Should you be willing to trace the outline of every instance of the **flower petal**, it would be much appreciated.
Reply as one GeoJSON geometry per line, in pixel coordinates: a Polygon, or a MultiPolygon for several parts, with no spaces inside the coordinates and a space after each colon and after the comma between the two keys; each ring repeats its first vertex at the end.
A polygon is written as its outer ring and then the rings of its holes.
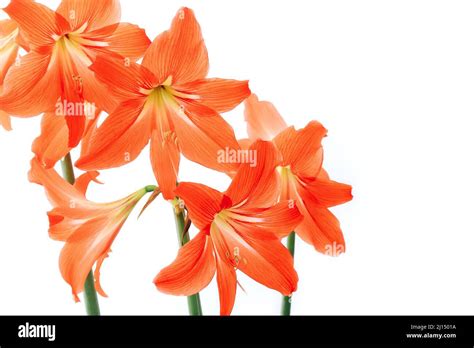
{"type": "Polygon", "coordinates": [[[67,155],[71,149],[68,145],[68,128],[64,117],[55,113],[47,113],[43,115],[41,123],[41,135],[35,139],[32,146],[32,150],[35,154],[40,162],[47,168],[52,168],[61,159],[67,155]]]}
{"type": "Polygon", "coordinates": [[[22,32],[27,38],[30,45],[40,47],[54,44],[55,40],[55,36],[60,36],[70,29],[69,24],[62,16],[42,4],[29,0],[12,0],[4,10],[15,22],[17,22],[22,32]]]}
{"type": "Polygon", "coordinates": [[[71,285],[74,296],[77,298],[77,294],[83,290],[84,284],[87,276],[95,262],[104,254],[109,250],[124,221],[112,221],[109,216],[104,215],[87,221],[83,224],[67,239],[66,243],[61,252],[60,259],[60,271],[65,281],[71,285]]]}
{"type": "Polygon", "coordinates": [[[229,260],[229,249],[221,233],[216,225],[212,223],[210,230],[210,234],[215,248],[217,281],[220,303],[220,315],[230,315],[234,306],[237,286],[236,272],[233,265],[229,260]]]}
{"type": "Polygon", "coordinates": [[[20,58],[19,64],[14,64],[10,69],[5,79],[3,93],[0,97],[0,104],[3,110],[11,115],[28,117],[37,115],[44,112],[51,112],[55,111],[60,93],[59,72],[58,67],[50,67],[51,58],[51,54],[44,54],[33,51],[20,58]]]}
{"type": "Polygon", "coordinates": [[[151,89],[157,84],[157,80],[149,70],[139,64],[121,59],[114,59],[100,54],[89,68],[95,72],[95,76],[107,86],[109,91],[112,91],[119,99],[126,100],[145,96],[141,91],[151,89]]]}
{"type": "Polygon", "coordinates": [[[57,9],[57,13],[61,15],[69,21],[72,31],[76,31],[85,25],[84,31],[91,31],[110,25],[114,24],[119,22],[121,13],[120,4],[118,0],[62,0],[57,9]]]}
{"type": "Polygon", "coordinates": [[[311,121],[306,127],[300,130],[295,130],[293,126],[288,128],[275,137],[274,142],[281,153],[283,158],[282,166],[290,165],[292,173],[305,177],[312,177],[316,176],[321,168],[323,156],[321,142],[328,132],[318,121],[311,121]]]}
{"type": "Polygon", "coordinates": [[[69,207],[72,202],[80,204],[84,199],[82,194],[76,188],[61,177],[53,168],[47,169],[43,167],[37,158],[33,158],[31,161],[31,168],[28,174],[29,181],[44,186],[46,193],[49,200],[54,207],[62,206],[69,207]]]}
{"type": "Polygon", "coordinates": [[[213,78],[211,79],[206,79],[193,81],[179,86],[173,87],[177,90],[182,93],[199,96],[200,102],[204,105],[219,112],[226,112],[232,110],[251,94],[248,85],[248,81],[241,81],[225,79],[213,78]]]}
{"type": "Polygon", "coordinates": [[[168,200],[173,199],[175,196],[174,192],[176,185],[179,169],[180,157],[180,153],[175,139],[165,136],[163,139],[163,133],[157,130],[153,130],[151,140],[150,157],[153,170],[158,183],[164,198],[168,200]]]}
{"type": "Polygon", "coordinates": [[[239,146],[232,128],[220,115],[213,110],[203,105],[191,101],[183,102],[184,111],[179,110],[179,108],[170,114],[178,139],[179,146],[184,156],[191,160],[209,168],[224,172],[237,170],[239,163],[220,160],[219,154],[228,151],[238,151],[239,146]]]}
{"type": "Polygon", "coordinates": [[[6,113],[0,110],[0,124],[5,130],[10,131],[12,130],[10,116],[6,113]]]}
{"type": "Polygon", "coordinates": [[[176,195],[183,200],[189,212],[190,217],[195,226],[202,230],[209,226],[215,215],[222,210],[222,203],[224,199],[224,195],[220,192],[202,184],[185,182],[180,182],[175,192],[176,195]]]}
{"type": "Polygon", "coordinates": [[[260,139],[269,141],[271,140],[282,131],[287,128],[287,125],[277,110],[272,103],[265,101],[259,101],[257,95],[253,94],[245,100],[245,109],[244,113],[247,124],[247,131],[250,139],[253,140],[260,139]]]}
{"type": "Polygon", "coordinates": [[[19,30],[16,23],[11,20],[0,20],[0,25],[0,87],[3,83],[3,81],[9,69],[15,61],[17,57],[19,48],[17,41],[19,30]]]}
{"type": "Polygon", "coordinates": [[[151,134],[151,119],[144,109],[142,100],[133,100],[124,103],[112,113],[94,133],[89,145],[89,150],[86,154],[82,155],[76,163],[77,167],[84,170],[96,170],[117,167],[128,163],[137,157],[149,141],[151,134]]]}
{"type": "Polygon", "coordinates": [[[319,179],[315,179],[304,184],[306,188],[313,196],[320,205],[324,207],[330,207],[345,203],[353,199],[353,197],[351,192],[352,188],[350,185],[345,184],[330,180],[319,179]]]}
{"type": "Polygon", "coordinates": [[[212,242],[208,234],[203,231],[201,231],[188,243],[181,247],[175,260],[172,264],[161,270],[154,280],[157,289],[168,294],[189,296],[197,293],[207,286],[212,279],[216,271],[215,259],[213,253],[213,249],[212,242]]]}
{"type": "Polygon", "coordinates": [[[313,245],[318,252],[333,255],[335,250],[345,251],[345,244],[344,237],[341,230],[339,222],[337,219],[327,208],[320,205],[306,188],[298,187],[298,194],[301,198],[297,198],[296,203],[300,212],[304,215],[304,219],[298,227],[294,231],[306,242],[313,245]]]}
{"type": "Polygon", "coordinates": [[[103,31],[107,31],[109,28],[114,30],[103,40],[107,43],[107,49],[112,51],[122,56],[123,57],[133,61],[140,59],[144,54],[151,43],[144,30],[136,25],[128,23],[119,23],[118,25],[114,25],[108,28],[104,28],[103,31]]]}
{"type": "Polygon", "coordinates": [[[260,228],[252,223],[238,221],[232,218],[227,221],[217,218],[215,224],[219,230],[211,230],[211,235],[214,242],[216,238],[222,239],[221,243],[222,247],[221,255],[227,255],[227,259],[235,268],[240,270],[256,281],[270,288],[278,291],[284,295],[289,295],[296,290],[298,277],[293,267],[293,260],[287,249],[283,246],[277,236],[272,233],[260,228]]]}
{"type": "Polygon", "coordinates": [[[143,65],[153,72],[158,78],[160,82],[164,82],[171,75],[173,84],[180,84],[205,78],[209,69],[209,65],[207,51],[202,36],[200,27],[195,18],[193,11],[187,8],[181,8],[173,20],[170,29],[159,35],[151,44],[144,56],[143,65]]]}
{"type": "Polygon", "coordinates": [[[243,204],[248,201],[254,199],[258,202],[259,194],[252,198],[253,192],[262,193],[262,188],[275,190],[275,192],[266,192],[264,201],[267,200],[268,195],[272,196],[276,192],[275,177],[275,171],[277,164],[277,152],[273,144],[265,141],[258,140],[247,150],[250,154],[254,154],[255,161],[250,163],[243,163],[238,170],[225,194],[232,200],[233,206],[243,204]]]}

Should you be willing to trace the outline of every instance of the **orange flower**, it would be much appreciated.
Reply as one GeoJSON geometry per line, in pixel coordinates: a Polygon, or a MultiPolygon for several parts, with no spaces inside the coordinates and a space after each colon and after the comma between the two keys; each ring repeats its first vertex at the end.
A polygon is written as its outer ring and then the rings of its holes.
{"type": "MultiPolygon", "coordinates": [[[[25,43],[21,39],[18,26],[14,21],[8,19],[0,21],[0,95],[3,90],[3,83],[6,75],[11,66],[14,64],[18,56],[18,52],[22,44],[26,49],[25,43]]],[[[0,109],[0,124],[7,130],[11,130],[10,115],[0,109]]]]}
{"type": "Polygon", "coordinates": [[[193,295],[207,286],[216,272],[219,292],[221,315],[229,315],[234,305],[237,281],[236,270],[240,270],[258,282],[285,295],[290,295],[297,289],[298,276],[293,267],[292,257],[274,233],[285,234],[293,230],[303,218],[297,208],[289,206],[289,202],[282,201],[277,205],[268,207],[269,199],[275,191],[272,187],[274,183],[269,180],[277,165],[276,149],[271,142],[258,141],[248,149],[257,153],[255,167],[251,164],[242,164],[227,191],[222,193],[203,185],[194,183],[180,183],[175,193],[184,200],[191,219],[200,232],[187,244],[181,248],[175,261],[159,273],[155,279],[155,284],[160,291],[176,295],[193,295]]]}
{"type": "Polygon", "coordinates": [[[103,123],[91,140],[90,151],[79,159],[76,165],[85,170],[110,168],[123,165],[136,158],[151,139],[150,158],[155,175],[165,198],[172,199],[176,185],[181,152],[189,159],[211,168],[223,171],[236,171],[239,163],[223,163],[218,161],[218,151],[226,148],[235,150],[239,149],[233,130],[218,113],[231,110],[245,99],[250,93],[247,81],[239,81],[214,78],[207,80],[208,64],[208,56],[199,25],[190,9],[182,8],[174,19],[170,29],[157,37],[146,52],[141,66],[133,63],[125,64],[121,61],[99,57],[91,67],[95,72],[97,77],[108,85],[111,91],[122,100],[121,104],[103,123]]]}
{"type": "Polygon", "coordinates": [[[21,58],[20,64],[13,66],[5,79],[3,95],[0,100],[3,110],[11,114],[24,117],[37,115],[44,112],[54,112],[60,107],[66,111],[60,113],[65,115],[69,131],[69,147],[75,147],[79,142],[85,129],[85,117],[79,106],[86,101],[93,103],[99,108],[111,112],[116,105],[116,101],[110,97],[106,87],[96,80],[93,73],[88,68],[99,53],[125,57],[132,60],[140,58],[150,42],[142,29],[127,23],[119,23],[120,9],[118,0],[63,0],[55,12],[45,6],[30,0],[13,0],[4,10],[16,21],[31,47],[31,51],[21,58]]]}
{"type": "Polygon", "coordinates": [[[82,291],[87,276],[92,267],[96,264],[94,275],[96,289],[102,296],[106,296],[100,285],[100,268],[109,251],[114,240],[130,213],[138,202],[148,191],[144,188],[120,200],[110,203],[95,203],[86,199],[85,193],[91,180],[96,181],[99,172],[88,172],[79,177],[73,186],[60,177],[54,169],[45,169],[36,158],[31,161],[31,169],[29,173],[29,180],[43,186],[53,208],[48,214],[49,220],[49,235],[53,239],[65,242],[59,261],[61,273],[66,282],[70,284],[75,300],[79,300],[77,295],[82,291]]]}
{"type": "MultiPolygon", "coordinates": [[[[252,95],[245,101],[245,115],[248,126],[248,133],[251,140],[255,139],[272,140],[280,152],[281,160],[275,174],[280,182],[280,200],[293,200],[304,217],[303,222],[294,230],[303,240],[312,245],[320,252],[332,255],[336,255],[345,251],[345,243],[338,219],[327,208],[344,203],[352,199],[351,186],[330,180],[329,176],[322,167],[323,157],[322,138],[326,136],[327,131],[321,124],[315,121],[310,122],[305,128],[296,131],[294,127],[287,127],[285,122],[273,105],[269,102],[259,101],[256,95],[252,95]]],[[[287,234],[280,234],[281,238],[287,234]]]]}

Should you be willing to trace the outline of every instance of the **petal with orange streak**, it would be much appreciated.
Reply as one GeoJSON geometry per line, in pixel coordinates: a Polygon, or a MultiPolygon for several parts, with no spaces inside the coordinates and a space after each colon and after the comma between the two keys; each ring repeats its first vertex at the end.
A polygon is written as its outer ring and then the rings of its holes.
{"type": "Polygon", "coordinates": [[[32,145],[32,150],[35,154],[40,162],[47,168],[51,168],[70,151],[71,147],[68,147],[68,128],[64,117],[55,113],[47,113],[43,115],[41,123],[41,135],[35,139],[32,145]]]}
{"type": "Polygon", "coordinates": [[[23,35],[25,35],[29,44],[38,47],[48,46],[54,44],[55,40],[55,36],[60,36],[71,28],[64,17],[45,6],[34,1],[28,0],[12,0],[4,10],[13,20],[17,22],[22,31],[23,35]]]}
{"type": "Polygon", "coordinates": [[[215,78],[199,80],[173,87],[178,91],[187,94],[199,96],[200,103],[219,112],[226,112],[232,110],[251,94],[248,85],[248,81],[243,81],[215,78]]]}
{"type": "Polygon", "coordinates": [[[322,139],[326,136],[327,131],[318,121],[312,121],[304,128],[296,131],[294,127],[290,127],[285,130],[275,137],[274,142],[281,153],[283,158],[283,165],[291,165],[292,172],[301,176],[313,177],[317,175],[321,167],[323,158],[323,152],[321,144],[322,139]]]}
{"type": "Polygon", "coordinates": [[[345,203],[353,199],[353,197],[351,192],[353,188],[349,185],[330,180],[319,179],[315,179],[304,184],[306,188],[313,196],[318,203],[322,206],[327,207],[331,207],[345,203]]]}
{"type": "Polygon", "coordinates": [[[178,146],[176,142],[176,138],[172,138],[171,136],[165,135],[159,130],[154,130],[152,133],[150,149],[150,158],[153,170],[158,183],[164,198],[167,200],[172,200],[175,196],[174,192],[178,176],[180,159],[180,154],[178,146]]]}
{"type": "Polygon", "coordinates": [[[10,116],[6,113],[0,110],[0,124],[5,130],[10,131],[12,130],[10,116]]]}
{"type": "Polygon", "coordinates": [[[298,277],[293,267],[293,260],[287,249],[283,246],[278,238],[272,233],[258,227],[258,224],[251,223],[230,219],[226,222],[217,218],[216,223],[223,241],[222,245],[225,245],[235,267],[256,281],[285,295],[289,295],[297,289],[298,277]]]}
{"type": "Polygon", "coordinates": [[[85,196],[89,185],[92,181],[97,183],[101,183],[97,179],[97,178],[100,174],[99,172],[95,171],[92,171],[84,173],[77,178],[73,186],[81,193],[85,196]]]}
{"type": "Polygon", "coordinates": [[[303,217],[294,203],[290,201],[282,201],[269,208],[263,209],[238,209],[230,210],[236,214],[232,216],[239,221],[251,224],[256,228],[261,229],[280,236],[289,234],[291,232],[296,228],[303,219],[303,217]]]}
{"type": "Polygon", "coordinates": [[[184,112],[177,107],[170,114],[178,139],[180,148],[184,156],[190,160],[212,169],[225,172],[235,170],[239,167],[239,163],[231,162],[221,158],[220,154],[225,154],[226,151],[238,151],[239,146],[232,128],[220,115],[213,110],[203,105],[189,101],[183,102],[184,112]]]}
{"type": "Polygon", "coordinates": [[[278,111],[272,103],[265,101],[259,101],[257,95],[253,94],[245,100],[245,109],[244,113],[247,124],[247,130],[249,138],[252,140],[260,139],[269,141],[271,140],[282,131],[288,127],[278,111]]]}
{"type": "Polygon", "coordinates": [[[183,200],[189,212],[190,217],[195,226],[202,230],[209,226],[215,215],[222,210],[222,203],[224,199],[224,195],[220,192],[202,184],[185,182],[180,182],[174,193],[183,200]]]}
{"type": "Polygon", "coordinates": [[[107,85],[108,89],[120,99],[126,100],[144,96],[141,90],[151,90],[158,82],[152,73],[146,68],[133,62],[128,62],[123,59],[111,58],[100,54],[89,68],[94,72],[97,79],[107,85]]]}
{"type": "Polygon", "coordinates": [[[61,252],[59,261],[61,274],[66,282],[70,284],[74,295],[77,299],[77,294],[82,291],[87,276],[95,262],[105,253],[109,250],[111,245],[119,231],[124,221],[116,220],[111,220],[111,216],[103,215],[87,221],[78,228],[67,240],[61,252]]]}
{"type": "MultiPolygon", "coordinates": [[[[133,61],[140,59],[145,53],[151,42],[144,30],[136,25],[128,23],[119,23],[119,24],[104,28],[100,31],[106,32],[108,29],[112,32],[103,39],[107,44],[107,49],[133,61]]],[[[94,32],[89,34],[90,35],[94,36],[94,32]]]]}
{"type": "Polygon", "coordinates": [[[44,54],[33,51],[20,58],[19,64],[14,64],[10,69],[5,79],[3,93],[0,97],[0,104],[4,111],[12,115],[23,117],[34,116],[44,112],[51,112],[55,111],[60,93],[59,72],[58,67],[53,65],[51,59],[51,54],[44,54]]]}
{"type": "Polygon", "coordinates": [[[86,25],[85,30],[90,31],[120,22],[121,11],[119,0],[62,0],[56,12],[68,20],[73,31],[75,31],[86,25]]]}
{"type": "Polygon", "coordinates": [[[209,69],[208,54],[204,41],[202,37],[201,30],[192,10],[188,8],[181,8],[173,20],[170,29],[160,34],[151,44],[144,56],[143,65],[153,72],[158,78],[161,83],[171,76],[173,84],[181,84],[205,78],[209,69]]]}
{"type": "Polygon", "coordinates": [[[143,104],[143,100],[135,100],[122,103],[104,122],[95,132],[89,144],[89,151],[81,156],[76,163],[77,167],[84,170],[96,170],[122,166],[134,160],[148,143],[151,135],[151,120],[148,113],[144,108],[143,104]]]}
{"type": "Polygon", "coordinates": [[[255,163],[243,163],[238,170],[225,194],[231,199],[234,206],[253,199],[254,203],[260,201],[267,201],[269,196],[272,197],[276,192],[277,185],[274,185],[276,180],[274,176],[277,163],[277,152],[275,146],[270,142],[258,140],[248,148],[249,154],[254,154],[255,163]],[[263,188],[271,190],[269,192],[262,192],[263,188]],[[252,198],[254,192],[259,193],[252,198]],[[264,194],[261,199],[260,194],[264,194]]]}
{"type": "Polygon", "coordinates": [[[299,187],[296,201],[298,208],[304,217],[303,221],[296,227],[295,232],[306,242],[314,246],[317,251],[326,254],[333,255],[334,248],[345,251],[345,243],[338,219],[325,207],[320,205],[311,194],[305,188],[299,187]]]}
{"type": "Polygon", "coordinates": [[[235,301],[237,286],[237,281],[236,272],[233,264],[230,259],[230,251],[225,239],[223,238],[222,233],[217,226],[213,223],[210,229],[210,234],[215,248],[217,281],[220,303],[220,315],[230,315],[232,311],[235,301]]]}
{"type": "Polygon", "coordinates": [[[37,158],[33,158],[31,161],[31,167],[28,176],[29,181],[43,186],[46,192],[46,194],[49,200],[54,207],[62,206],[65,207],[70,207],[71,202],[78,203],[84,200],[83,196],[74,186],[70,184],[57,173],[54,168],[47,169],[41,164],[37,158]]]}
{"type": "Polygon", "coordinates": [[[201,230],[189,243],[180,248],[177,258],[168,266],[160,271],[154,280],[157,289],[168,294],[189,296],[197,293],[207,286],[212,279],[216,271],[216,267],[212,242],[208,234],[201,230]]]}
{"type": "Polygon", "coordinates": [[[0,20],[0,44],[1,42],[0,51],[0,87],[3,83],[3,81],[9,69],[15,61],[18,54],[19,46],[16,41],[18,34],[19,30],[15,22],[11,20],[0,20]]]}

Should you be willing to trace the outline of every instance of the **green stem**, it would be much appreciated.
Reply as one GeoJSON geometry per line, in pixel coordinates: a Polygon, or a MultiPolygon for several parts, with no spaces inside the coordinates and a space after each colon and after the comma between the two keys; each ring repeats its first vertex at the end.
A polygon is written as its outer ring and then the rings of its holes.
{"type": "MultiPolygon", "coordinates": [[[[84,287],[84,299],[86,310],[87,315],[94,316],[100,315],[100,311],[98,299],[94,284],[94,277],[92,271],[90,271],[86,279],[84,287]]],[[[74,171],[70,154],[68,153],[61,162],[61,165],[64,179],[71,184],[75,184],[75,178],[74,171]]]]}
{"type": "MultiPolygon", "coordinates": [[[[284,296],[282,302],[281,315],[284,316],[289,316],[291,313],[291,306],[292,300],[290,296],[284,296]]],[[[295,232],[291,232],[287,239],[287,247],[291,255],[294,257],[295,241],[295,232]]]]}
{"type": "MultiPolygon", "coordinates": [[[[175,217],[177,234],[178,234],[178,239],[180,247],[184,246],[190,239],[188,233],[184,234],[185,221],[184,210],[178,213],[174,213],[175,217]]],[[[202,316],[202,311],[199,292],[195,294],[187,297],[188,306],[189,314],[192,316],[202,316]]]]}

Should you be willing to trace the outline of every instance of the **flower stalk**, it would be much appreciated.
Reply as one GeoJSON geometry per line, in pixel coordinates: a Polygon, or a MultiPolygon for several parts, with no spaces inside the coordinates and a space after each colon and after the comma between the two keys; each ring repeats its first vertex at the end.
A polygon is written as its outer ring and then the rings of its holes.
{"type": "MultiPolygon", "coordinates": [[[[174,208],[174,214],[175,218],[177,235],[180,248],[190,241],[189,234],[185,230],[186,222],[184,209],[179,208],[179,202],[174,208]]],[[[195,294],[187,297],[189,315],[194,316],[202,316],[202,310],[199,292],[195,294]]]]}
{"type": "MultiPolygon", "coordinates": [[[[291,311],[292,297],[290,296],[284,296],[282,301],[281,314],[283,316],[289,316],[291,315],[291,311]]],[[[295,232],[291,232],[287,239],[287,248],[293,258],[294,256],[295,244],[295,232]]]]}
{"type": "MultiPolygon", "coordinates": [[[[86,310],[87,315],[92,316],[100,316],[100,310],[97,293],[95,288],[94,281],[94,277],[91,269],[88,275],[85,282],[84,287],[84,299],[86,310]]],[[[61,161],[61,166],[64,179],[72,185],[75,183],[75,177],[71,157],[69,152],[61,161]]]]}

